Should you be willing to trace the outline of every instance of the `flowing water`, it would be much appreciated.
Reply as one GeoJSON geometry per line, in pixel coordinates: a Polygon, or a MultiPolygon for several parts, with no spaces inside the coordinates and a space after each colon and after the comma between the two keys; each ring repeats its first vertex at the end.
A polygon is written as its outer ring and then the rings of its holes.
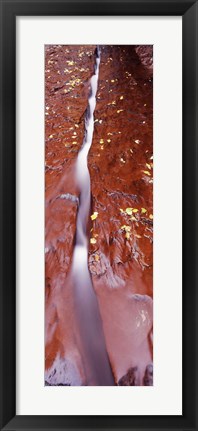
{"type": "Polygon", "coordinates": [[[77,181],[80,192],[79,206],[77,218],[76,233],[76,243],[74,249],[72,268],[72,279],[74,284],[75,294],[75,300],[78,328],[80,336],[80,347],[88,385],[109,386],[114,385],[114,381],[111,370],[107,353],[100,314],[96,296],[94,292],[88,266],[88,236],[87,229],[90,212],[91,193],[90,192],[90,177],[87,162],[88,153],[92,143],[94,127],[94,113],[96,102],[96,97],[98,82],[100,59],[100,51],[98,46],[96,52],[95,72],[91,78],[90,83],[90,92],[85,119],[85,134],[83,143],[77,159],[76,173],[77,181]]]}

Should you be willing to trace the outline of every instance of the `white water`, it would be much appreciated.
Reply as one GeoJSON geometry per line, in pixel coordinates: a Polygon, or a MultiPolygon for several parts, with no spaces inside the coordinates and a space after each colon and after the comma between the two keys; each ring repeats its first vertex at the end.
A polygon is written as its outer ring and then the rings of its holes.
{"type": "Polygon", "coordinates": [[[88,241],[87,228],[90,211],[91,192],[90,191],[90,177],[87,162],[88,153],[92,143],[94,127],[94,113],[96,102],[96,97],[98,82],[100,59],[100,55],[99,48],[96,48],[96,55],[95,72],[90,81],[91,88],[85,120],[85,135],[82,147],[78,156],[76,168],[76,176],[78,185],[80,192],[79,206],[77,218],[76,235],[76,242],[74,250],[72,268],[72,279],[74,284],[76,312],[77,316],[78,328],[80,336],[80,347],[87,380],[87,385],[108,386],[114,385],[114,382],[106,350],[105,342],[100,314],[96,296],[94,292],[88,266],[88,241]]]}

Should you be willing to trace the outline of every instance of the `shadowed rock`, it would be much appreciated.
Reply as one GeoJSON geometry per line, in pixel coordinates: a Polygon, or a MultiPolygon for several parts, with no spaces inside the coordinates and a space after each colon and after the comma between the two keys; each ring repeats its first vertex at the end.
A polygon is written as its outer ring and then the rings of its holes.
{"type": "Polygon", "coordinates": [[[133,367],[129,369],[126,375],[125,375],[119,380],[118,385],[121,386],[139,386],[140,384],[139,374],[138,367],[133,367]]]}
{"type": "Polygon", "coordinates": [[[152,386],[153,384],[153,365],[151,364],[149,364],[146,368],[144,379],[143,382],[144,380],[144,386],[152,386]]]}

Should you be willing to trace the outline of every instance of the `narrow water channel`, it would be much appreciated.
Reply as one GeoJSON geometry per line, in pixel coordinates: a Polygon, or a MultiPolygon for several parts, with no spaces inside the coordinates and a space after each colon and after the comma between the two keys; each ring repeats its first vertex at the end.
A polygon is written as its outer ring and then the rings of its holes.
{"type": "Polygon", "coordinates": [[[100,57],[100,50],[97,46],[94,73],[90,80],[90,92],[88,100],[88,105],[85,116],[85,133],[82,147],[78,155],[76,167],[76,174],[78,186],[80,194],[76,228],[76,239],[73,256],[72,271],[72,279],[74,287],[76,312],[79,336],[79,343],[88,386],[96,385],[99,386],[107,386],[114,385],[114,381],[106,349],[104,334],[97,299],[93,287],[88,267],[88,242],[89,238],[87,229],[90,213],[91,194],[90,187],[90,176],[87,164],[87,156],[92,143],[94,128],[94,112],[96,104],[96,96],[98,84],[100,57]]]}

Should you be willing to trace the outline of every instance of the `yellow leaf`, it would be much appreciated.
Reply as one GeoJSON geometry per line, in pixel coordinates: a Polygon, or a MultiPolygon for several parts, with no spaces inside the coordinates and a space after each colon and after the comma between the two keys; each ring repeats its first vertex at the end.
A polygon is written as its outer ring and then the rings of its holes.
{"type": "Polygon", "coordinates": [[[121,226],[121,229],[126,231],[124,232],[130,232],[131,231],[131,227],[127,225],[125,225],[121,226]]]}
{"type": "Polygon", "coordinates": [[[91,244],[95,244],[97,242],[95,238],[90,238],[90,242],[91,244]]]}
{"type": "Polygon", "coordinates": [[[152,221],[153,219],[153,215],[151,214],[150,213],[149,217],[152,221]]]}
{"type": "Polygon", "coordinates": [[[94,257],[96,262],[98,262],[100,259],[99,255],[97,254],[96,253],[94,257]]]}
{"type": "Polygon", "coordinates": [[[77,145],[77,142],[75,141],[72,142],[73,145],[77,145]]]}
{"type": "Polygon", "coordinates": [[[148,171],[143,171],[145,170],[141,171],[146,175],[151,176],[151,173],[148,171]]]}
{"type": "Polygon", "coordinates": [[[144,208],[141,208],[141,213],[143,214],[147,212],[148,211],[144,208]]]}
{"type": "Polygon", "coordinates": [[[151,170],[151,165],[147,163],[146,164],[147,168],[151,170]]]}
{"type": "Polygon", "coordinates": [[[111,141],[111,139],[107,139],[107,142],[110,143],[111,141]]]}
{"type": "Polygon", "coordinates": [[[116,81],[113,79],[110,81],[113,83],[116,81]]]}
{"type": "Polygon", "coordinates": [[[132,210],[133,213],[137,213],[138,212],[138,208],[137,210],[136,208],[132,210]]]}
{"type": "Polygon", "coordinates": [[[100,144],[103,144],[104,143],[104,139],[100,139],[100,144]]]}
{"type": "Polygon", "coordinates": [[[50,139],[53,138],[53,134],[52,133],[49,137],[50,139]]]}
{"type": "Polygon", "coordinates": [[[133,209],[131,208],[126,208],[125,212],[129,215],[132,215],[133,209]]]}
{"type": "Polygon", "coordinates": [[[128,241],[130,238],[130,233],[128,232],[126,232],[125,236],[128,241]]]}
{"type": "Polygon", "coordinates": [[[98,212],[95,212],[90,216],[91,220],[95,220],[98,216],[98,212]]]}

